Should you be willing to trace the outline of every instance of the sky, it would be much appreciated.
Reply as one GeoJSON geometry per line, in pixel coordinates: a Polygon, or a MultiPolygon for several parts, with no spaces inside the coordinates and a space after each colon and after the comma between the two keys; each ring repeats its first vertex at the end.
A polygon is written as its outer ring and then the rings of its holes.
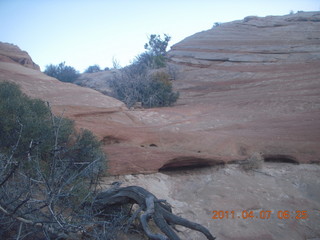
{"type": "Polygon", "coordinates": [[[69,65],[82,72],[89,66],[97,64],[102,68],[113,67],[113,58],[122,66],[128,65],[136,56],[144,51],[144,45],[148,40],[149,34],[167,34],[171,36],[169,47],[198,32],[211,29],[215,22],[227,22],[242,19],[247,16],[287,15],[291,12],[304,11],[320,11],[320,0],[163,0],[159,1],[151,0],[0,0],[0,41],[15,44],[28,53],[44,72],[47,64],[58,64],[65,61],[69,65]]]}

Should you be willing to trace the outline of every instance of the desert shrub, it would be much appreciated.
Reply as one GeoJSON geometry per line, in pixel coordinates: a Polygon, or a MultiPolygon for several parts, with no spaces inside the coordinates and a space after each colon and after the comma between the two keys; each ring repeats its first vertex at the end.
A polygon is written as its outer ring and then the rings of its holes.
{"type": "Polygon", "coordinates": [[[162,39],[160,35],[152,34],[149,37],[149,41],[144,46],[144,47],[147,51],[139,55],[136,59],[136,60],[139,64],[143,63],[147,65],[149,68],[154,69],[162,68],[166,66],[166,58],[165,60],[166,53],[166,49],[171,38],[168,34],[164,34],[164,39],[162,39]]]}
{"type": "Polygon", "coordinates": [[[259,169],[262,167],[264,160],[262,153],[258,152],[254,152],[250,157],[242,162],[241,162],[240,166],[243,170],[247,171],[251,171],[259,169]]]}
{"type": "MultiPolygon", "coordinates": [[[[49,108],[44,102],[38,99],[32,99],[23,94],[17,85],[3,81],[0,85],[0,151],[9,154],[19,138],[19,143],[16,147],[14,153],[15,158],[19,158],[25,155],[25,153],[29,151],[30,145],[37,146],[37,154],[44,159],[50,154],[54,139],[54,135],[52,123],[52,116],[49,108]]],[[[58,139],[60,145],[66,145],[69,138],[73,130],[73,123],[67,119],[60,119],[61,124],[58,139]]],[[[58,120],[55,116],[54,119],[58,120]]]]}
{"type": "Polygon", "coordinates": [[[220,22],[215,22],[213,26],[211,27],[214,28],[221,26],[222,23],[220,22]]]}
{"type": "Polygon", "coordinates": [[[102,171],[106,169],[106,166],[103,161],[100,161],[100,159],[104,159],[104,155],[101,150],[102,144],[96,137],[92,132],[86,129],[81,129],[79,133],[75,137],[75,142],[70,148],[68,152],[68,159],[71,165],[74,169],[81,170],[87,166],[94,161],[99,160],[89,168],[87,168],[87,171],[91,171],[89,175],[96,176],[102,171]]]}
{"type": "Polygon", "coordinates": [[[93,66],[89,66],[84,72],[85,73],[93,73],[103,71],[101,70],[99,65],[91,65],[93,66]]]}
{"type": "Polygon", "coordinates": [[[140,54],[135,58],[134,63],[134,64],[143,65],[149,68],[150,69],[157,69],[162,68],[166,66],[166,60],[165,56],[161,55],[153,55],[153,54],[149,52],[145,52],[141,54],[140,54]]]}
{"type": "Polygon", "coordinates": [[[91,132],[87,130],[83,130],[78,133],[75,131],[73,121],[65,118],[54,116],[51,112],[49,106],[39,99],[32,99],[23,94],[17,85],[3,81],[0,85],[0,152],[4,154],[9,154],[14,153],[13,157],[18,160],[23,160],[27,157],[26,152],[30,155],[34,153],[37,158],[44,162],[50,162],[55,155],[59,155],[60,159],[72,155],[76,162],[86,162],[85,166],[98,159],[101,163],[104,157],[100,148],[100,143],[91,132]]]}
{"type": "Polygon", "coordinates": [[[121,69],[121,65],[119,60],[115,57],[113,57],[112,60],[113,69],[121,69]]]}
{"type": "MultiPolygon", "coordinates": [[[[84,204],[94,199],[97,182],[105,164],[105,157],[101,149],[100,143],[90,131],[86,130],[76,131],[73,122],[67,119],[53,115],[48,105],[41,100],[31,99],[21,92],[17,85],[1,81],[0,86],[0,235],[5,239],[63,239],[65,233],[84,231],[83,226],[89,221],[94,222],[95,216],[92,215],[92,210],[85,208],[84,204]]],[[[102,225],[108,224],[112,226],[112,223],[101,221],[102,225]]]]}
{"type": "Polygon", "coordinates": [[[171,37],[165,34],[165,38],[161,39],[160,35],[157,35],[153,34],[149,36],[149,42],[145,44],[144,48],[147,50],[135,57],[135,58],[132,64],[146,67],[150,69],[157,69],[162,68],[166,66],[166,49],[171,38],[171,37]]]}
{"type": "Polygon", "coordinates": [[[65,62],[63,62],[57,65],[55,65],[51,64],[46,66],[46,68],[44,72],[46,74],[49,76],[56,78],[61,81],[64,82],[74,82],[80,75],[78,71],[74,68],[70,66],[65,65],[65,62]]]}
{"type": "Polygon", "coordinates": [[[112,90],[112,96],[122,101],[129,107],[133,106],[137,102],[141,101],[141,95],[144,91],[141,89],[145,89],[146,82],[148,81],[146,74],[146,66],[142,65],[137,65],[133,64],[129,66],[122,69],[116,74],[115,74],[113,78],[110,82],[110,86],[112,90]]]}
{"type": "Polygon", "coordinates": [[[136,102],[141,102],[142,106],[148,108],[155,107],[159,107],[170,106],[178,100],[179,93],[173,91],[172,84],[167,73],[153,73],[148,72],[148,67],[143,64],[132,64],[132,65],[124,69],[114,77],[114,79],[109,83],[113,91],[113,96],[118,99],[124,102],[129,108],[133,106],[136,102]]]}
{"type": "Polygon", "coordinates": [[[152,34],[149,38],[149,42],[145,44],[145,48],[147,51],[137,56],[131,65],[121,69],[110,82],[110,86],[112,90],[112,96],[122,101],[130,108],[137,102],[141,102],[143,107],[159,107],[170,106],[178,100],[179,93],[173,91],[172,84],[170,81],[171,77],[163,71],[154,73],[154,69],[161,68],[166,66],[165,61],[166,50],[170,37],[166,34],[163,41],[159,35],[152,34]]]}
{"type": "Polygon", "coordinates": [[[164,106],[170,106],[178,100],[179,94],[178,92],[173,92],[172,85],[169,74],[165,72],[157,72],[151,75],[151,84],[150,88],[152,93],[151,96],[146,99],[145,104],[151,106],[163,107],[164,106]]]}
{"type": "Polygon", "coordinates": [[[162,39],[160,35],[152,34],[149,36],[149,40],[148,43],[145,44],[144,48],[149,51],[152,55],[158,56],[162,55],[162,56],[166,55],[166,49],[171,38],[169,35],[165,34],[164,35],[164,39],[162,39]]]}
{"type": "Polygon", "coordinates": [[[136,56],[134,60],[132,65],[136,68],[138,68],[136,67],[143,68],[138,71],[142,72],[147,70],[147,68],[151,69],[153,68],[152,63],[153,65],[153,56],[149,53],[147,51],[136,56]]]}

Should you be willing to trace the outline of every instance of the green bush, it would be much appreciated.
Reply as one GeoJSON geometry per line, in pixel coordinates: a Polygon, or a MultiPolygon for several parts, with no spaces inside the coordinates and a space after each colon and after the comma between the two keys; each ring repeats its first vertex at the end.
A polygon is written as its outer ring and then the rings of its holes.
{"type": "Polygon", "coordinates": [[[141,54],[140,54],[135,58],[134,63],[134,64],[147,67],[147,68],[152,69],[157,69],[161,68],[166,67],[166,61],[165,56],[161,55],[153,55],[153,54],[149,52],[145,52],[141,54]]]}
{"type": "Polygon", "coordinates": [[[164,35],[164,39],[162,39],[160,35],[152,34],[149,36],[149,40],[148,43],[145,44],[144,48],[149,51],[152,55],[157,56],[161,56],[159,55],[165,56],[166,54],[166,49],[171,38],[169,35],[165,34],[164,35]]]}
{"type": "Polygon", "coordinates": [[[19,160],[25,160],[29,155],[39,158],[42,162],[50,163],[53,157],[59,155],[60,159],[66,158],[71,163],[75,165],[77,161],[83,162],[82,166],[86,166],[98,159],[97,165],[102,166],[103,158],[103,154],[99,142],[90,131],[84,130],[79,133],[75,131],[73,121],[65,118],[54,116],[51,112],[49,107],[42,101],[38,99],[32,99],[23,94],[17,85],[6,82],[0,82],[0,153],[9,155],[14,152],[13,157],[19,160]]]}
{"type": "Polygon", "coordinates": [[[135,59],[134,64],[144,65],[151,69],[157,69],[162,68],[166,66],[166,58],[165,60],[166,53],[166,49],[171,38],[171,37],[165,34],[164,35],[164,39],[163,39],[158,35],[153,34],[149,36],[149,40],[148,43],[146,43],[144,47],[147,51],[143,53],[138,55],[135,59]]]}
{"type": "Polygon", "coordinates": [[[156,69],[166,67],[166,61],[165,56],[161,55],[156,55],[158,56],[153,56],[152,61],[152,68],[156,69]]]}
{"type": "MultiPolygon", "coordinates": [[[[50,113],[48,109],[42,101],[38,100],[29,99],[26,95],[22,94],[18,86],[5,82],[0,84],[0,148],[2,152],[9,153],[11,152],[17,141],[19,138],[19,143],[15,150],[15,155],[21,155],[28,151],[30,140],[37,144],[41,142],[41,146],[47,145],[47,140],[52,138],[50,129],[50,113]]],[[[40,149],[40,154],[42,154],[42,149],[40,149]]]]}
{"type": "Polygon", "coordinates": [[[105,164],[105,158],[100,143],[90,131],[86,130],[76,131],[73,122],[64,118],[54,116],[51,112],[50,107],[41,100],[31,99],[21,92],[17,85],[6,82],[0,82],[0,212],[0,234],[3,239],[70,239],[64,234],[79,232],[85,224],[99,224],[110,227],[104,229],[113,229],[112,223],[107,221],[97,222],[91,208],[85,206],[89,205],[95,197],[98,181],[105,164]]]}
{"type": "Polygon", "coordinates": [[[144,52],[135,57],[135,58],[132,65],[133,66],[136,68],[139,66],[140,68],[144,68],[139,70],[141,71],[140,72],[146,71],[148,69],[146,68],[152,69],[153,61],[153,56],[147,52],[144,52]]]}
{"type": "Polygon", "coordinates": [[[68,152],[68,159],[72,166],[77,170],[82,169],[95,161],[97,161],[90,169],[96,176],[101,170],[107,168],[101,160],[104,159],[104,155],[101,149],[102,144],[96,137],[92,132],[86,129],[81,129],[79,133],[75,137],[75,142],[70,148],[68,152]]]}
{"type": "Polygon", "coordinates": [[[155,34],[149,36],[149,42],[145,44],[145,48],[147,51],[137,56],[132,64],[120,70],[119,74],[116,74],[110,84],[114,97],[124,102],[128,107],[132,107],[136,102],[141,102],[142,106],[150,108],[153,107],[159,107],[170,106],[177,101],[179,94],[178,92],[173,92],[172,84],[169,76],[165,71],[153,73],[155,69],[162,68],[166,66],[165,58],[167,45],[171,38],[166,34],[164,40],[161,39],[160,35],[153,35],[155,34]]]}
{"type": "Polygon", "coordinates": [[[46,68],[44,72],[46,74],[49,76],[56,78],[61,81],[64,82],[73,82],[80,76],[79,72],[75,70],[75,68],[68,66],[65,65],[65,62],[63,62],[57,65],[53,65],[51,64],[46,66],[46,68]]]}

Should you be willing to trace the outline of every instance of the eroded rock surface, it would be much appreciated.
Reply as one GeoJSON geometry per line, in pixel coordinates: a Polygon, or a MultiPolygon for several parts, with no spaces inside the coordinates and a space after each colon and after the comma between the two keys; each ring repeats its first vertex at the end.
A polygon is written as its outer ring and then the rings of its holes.
{"type": "MultiPolygon", "coordinates": [[[[310,12],[278,17],[248,17],[243,20],[223,24],[210,30],[198,33],[173,46],[169,54],[171,64],[177,72],[177,78],[173,82],[175,90],[180,91],[180,98],[174,107],[130,111],[121,102],[90,89],[60,82],[36,70],[24,67],[11,59],[14,52],[10,46],[1,44],[2,54],[0,65],[0,80],[6,80],[18,83],[27,94],[33,97],[39,97],[50,102],[56,114],[61,114],[64,110],[64,115],[75,120],[78,127],[91,129],[102,141],[109,160],[109,174],[144,173],[155,172],[162,168],[183,167],[198,165],[215,165],[227,162],[247,159],[253,152],[262,152],[267,158],[281,161],[290,159],[295,162],[311,163],[320,161],[320,17],[320,12],[310,12]]],[[[109,78],[102,72],[95,75],[101,80],[109,78]]],[[[99,88],[95,83],[85,83],[94,87],[99,88]]]]}
{"type": "MultiPolygon", "coordinates": [[[[278,17],[249,17],[242,20],[223,24],[210,30],[198,33],[173,46],[169,54],[171,64],[177,72],[177,79],[173,81],[175,89],[179,91],[181,97],[173,108],[150,109],[141,111],[137,110],[128,113],[138,127],[126,129],[124,136],[120,131],[114,137],[121,139],[106,146],[113,160],[113,152],[117,158],[111,164],[112,171],[119,173],[126,173],[121,169],[124,163],[131,172],[147,172],[172,166],[201,165],[218,164],[222,161],[231,161],[245,159],[254,152],[262,152],[272,158],[285,158],[300,162],[318,162],[320,151],[320,71],[320,12],[311,12],[278,17]]],[[[101,84],[103,73],[99,73],[96,84],[101,84]]],[[[110,75],[106,74],[106,81],[110,75]]]]}
{"type": "MultiPolygon", "coordinates": [[[[30,96],[49,101],[54,112],[74,119],[78,127],[91,129],[103,142],[109,161],[109,173],[116,175],[128,173],[146,173],[162,171],[151,175],[126,175],[106,178],[104,188],[113,181],[124,181],[123,186],[138,185],[145,188],[160,198],[167,199],[177,214],[208,227],[218,238],[226,240],[255,239],[275,240],[280,239],[320,239],[320,185],[319,164],[304,164],[296,165],[287,163],[320,163],[320,53],[320,29],[319,12],[276,17],[259,18],[252,17],[222,25],[216,28],[196,34],[175,45],[169,55],[173,65],[179,70],[174,86],[181,96],[176,106],[168,108],[129,111],[121,102],[90,89],[60,82],[43,74],[34,66],[30,56],[27,61],[26,53],[20,52],[14,45],[0,43],[0,81],[10,81],[19,84],[24,92],[30,96]],[[263,152],[264,162],[259,170],[246,172],[237,164],[221,165],[225,162],[240,163],[256,152],[263,152]],[[214,211],[234,211],[235,218],[211,219],[214,211]],[[278,219],[277,212],[289,210],[292,215],[287,219],[278,219]],[[272,211],[271,219],[260,219],[260,211],[272,211]],[[296,211],[308,211],[307,219],[296,219],[296,211]],[[254,218],[243,219],[242,211],[253,211],[254,218]],[[178,170],[190,166],[192,170],[178,170]]],[[[183,230],[180,234],[183,239],[201,240],[202,236],[190,231],[183,230]]]]}
{"type": "MultiPolygon", "coordinates": [[[[129,175],[105,178],[102,188],[109,188],[112,181],[120,181],[125,186],[137,185],[145,188],[161,199],[166,199],[173,207],[174,213],[190,220],[201,224],[206,227],[220,240],[235,240],[252,239],[271,240],[286,239],[303,240],[320,239],[320,191],[320,165],[306,164],[297,165],[285,163],[263,163],[262,168],[255,171],[245,171],[237,164],[231,164],[224,167],[209,167],[190,170],[164,172],[146,175],[129,175]],[[213,211],[220,212],[217,216],[213,211]],[[307,216],[301,211],[306,211],[307,216]],[[269,216],[267,211],[271,211],[269,216]],[[212,219],[215,215],[217,219],[212,219]]],[[[197,232],[179,227],[181,239],[190,240],[202,240],[207,239],[197,232]]]]}

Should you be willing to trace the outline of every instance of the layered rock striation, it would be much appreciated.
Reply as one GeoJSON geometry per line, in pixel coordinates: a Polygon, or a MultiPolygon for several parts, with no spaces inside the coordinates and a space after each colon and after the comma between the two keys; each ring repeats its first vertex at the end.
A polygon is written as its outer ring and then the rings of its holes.
{"type": "Polygon", "coordinates": [[[291,63],[302,63],[319,62],[319,32],[320,12],[300,12],[300,13],[283,16],[253,17],[247,17],[242,20],[222,24],[210,30],[195,34],[185,39],[179,43],[173,46],[170,52],[171,60],[179,63],[201,67],[208,67],[215,63],[250,63],[254,64],[291,63]]]}
{"type": "Polygon", "coordinates": [[[175,82],[175,86],[181,93],[180,108],[189,109],[190,113],[195,111],[193,128],[202,130],[203,139],[207,140],[205,145],[208,149],[211,142],[213,151],[222,155],[232,155],[236,158],[250,151],[261,151],[266,155],[274,155],[273,159],[283,160],[290,156],[300,162],[319,161],[320,133],[320,84],[319,80],[320,72],[320,12],[301,13],[279,17],[273,16],[263,18],[255,17],[248,17],[243,20],[223,24],[210,30],[198,33],[173,46],[169,54],[172,63],[180,67],[182,72],[180,78],[175,82]]]}
{"type": "MultiPolygon", "coordinates": [[[[278,17],[248,17],[243,20],[226,23],[212,29],[198,33],[173,46],[168,56],[178,76],[173,82],[175,90],[180,91],[180,99],[174,107],[166,108],[129,110],[119,101],[90,89],[59,81],[43,74],[37,69],[24,66],[19,63],[25,54],[12,45],[0,44],[0,79],[18,83],[27,94],[50,102],[54,112],[74,119],[79,128],[87,128],[94,132],[103,142],[109,161],[109,173],[115,175],[129,173],[146,173],[188,167],[198,167],[214,165],[246,159],[256,152],[262,152],[265,161],[277,161],[301,163],[319,163],[320,152],[320,12],[310,12],[278,17]]],[[[104,76],[102,71],[98,76],[100,80],[111,76],[104,76]]],[[[87,85],[100,86],[88,82],[87,85]]],[[[26,66],[33,66],[32,61],[26,66]]],[[[95,80],[88,76],[88,81],[95,80]]]]}

